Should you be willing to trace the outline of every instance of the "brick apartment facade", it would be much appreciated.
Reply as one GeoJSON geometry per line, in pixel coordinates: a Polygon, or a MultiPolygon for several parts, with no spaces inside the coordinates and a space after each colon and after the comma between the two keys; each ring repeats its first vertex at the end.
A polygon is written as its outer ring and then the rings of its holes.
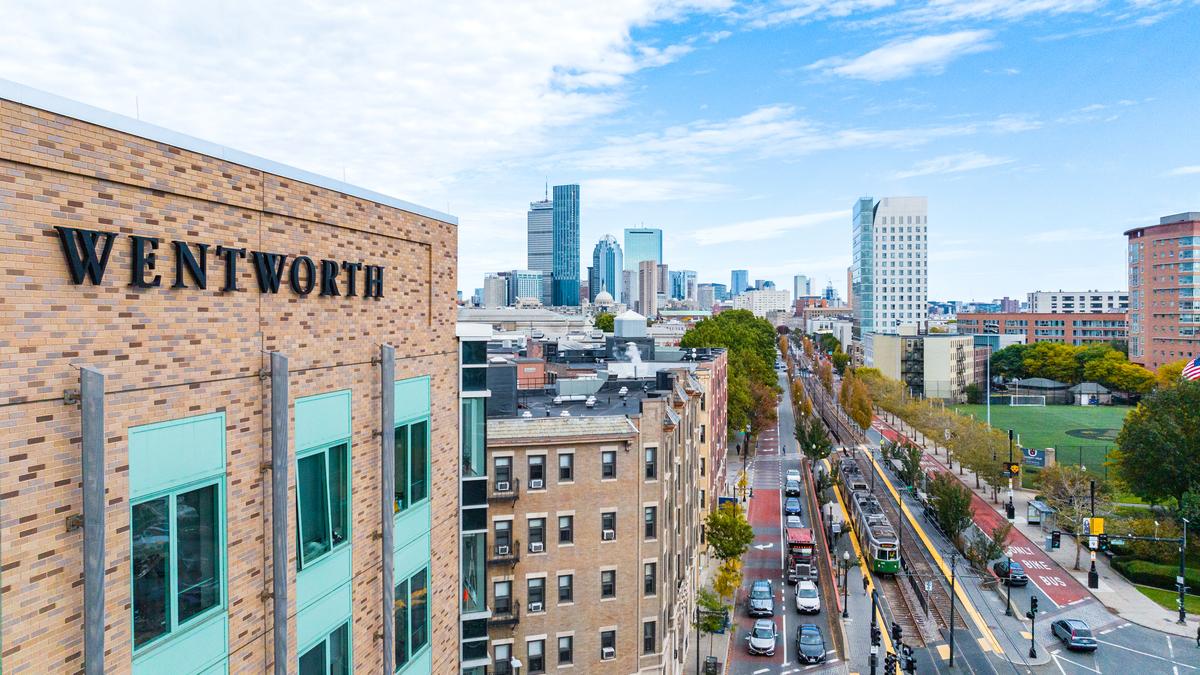
{"type": "Polygon", "coordinates": [[[1200,264],[1196,261],[1200,252],[1200,212],[1189,212],[1162,217],[1159,224],[1125,231],[1128,241],[1129,305],[1129,325],[1130,360],[1152,370],[1164,364],[1200,355],[1200,288],[1200,264]]]}
{"type": "Polygon", "coordinates": [[[1069,314],[1057,313],[1019,313],[961,313],[957,315],[957,331],[961,334],[986,334],[1023,335],[1027,344],[1038,342],[1052,342],[1078,346],[1128,339],[1127,321],[1125,312],[1111,313],[1069,314]]]}
{"type": "MultiPolygon", "coordinates": [[[[488,420],[488,456],[491,486],[488,590],[492,611],[488,624],[493,674],[506,675],[514,657],[523,665],[520,673],[552,672],[565,665],[589,674],[680,673],[690,638],[699,568],[702,518],[698,495],[708,479],[700,474],[699,445],[702,394],[698,379],[683,369],[671,371],[673,382],[639,399],[631,394],[630,413],[498,419],[488,420]]],[[[641,388],[638,380],[630,380],[630,391],[641,388]]]]}
{"type": "Polygon", "coordinates": [[[428,672],[457,671],[457,548],[429,546],[429,541],[452,541],[457,531],[458,368],[454,324],[457,226],[453,218],[0,81],[0,259],[5,274],[0,309],[0,453],[0,662],[5,673],[174,671],[179,672],[296,672],[299,659],[323,658],[355,672],[381,672],[385,654],[382,573],[396,560],[413,561],[421,570],[392,569],[405,590],[398,639],[409,646],[400,660],[428,672]],[[395,491],[395,550],[387,553],[376,536],[384,530],[381,434],[387,437],[381,344],[395,346],[395,423],[412,464],[395,491]],[[275,633],[274,525],[286,531],[286,633],[275,633]],[[104,491],[84,485],[80,454],[101,450],[104,491]],[[287,464],[286,512],[273,513],[272,460],[287,464]],[[107,265],[79,266],[74,284],[69,251],[94,243],[98,261],[108,241],[107,265]],[[92,577],[85,570],[84,539],[105,545],[92,577]],[[260,282],[277,260],[283,271],[277,291],[261,291],[260,282]],[[272,411],[287,420],[288,444],[273,442],[272,411]],[[312,506],[310,487],[330,490],[329,512],[312,506]],[[102,400],[102,430],[80,428],[102,400]],[[282,407],[272,407],[272,390],[281,381],[289,387],[282,407]],[[103,374],[102,390],[91,379],[81,386],[81,366],[103,374]],[[305,521],[297,524],[300,476],[304,476],[305,521]],[[279,634],[287,645],[287,663],[274,663],[279,634]],[[283,372],[272,366],[272,352],[288,358],[283,372]],[[424,441],[431,460],[422,468],[418,446],[424,441]],[[261,258],[253,252],[275,252],[286,259],[261,258]],[[297,561],[301,527],[305,562],[297,561]],[[103,508],[84,512],[88,498],[103,508]]]}
{"type": "Polygon", "coordinates": [[[726,465],[728,434],[727,398],[728,354],[722,350],[716,357],[697,366],[695,373],[700,382],[704,394],[701,400],[701,425],[700,452],[705,464],[701,508],[713,512],[717,506],[717,497],[724,495],[727,473],[726,465]]]}

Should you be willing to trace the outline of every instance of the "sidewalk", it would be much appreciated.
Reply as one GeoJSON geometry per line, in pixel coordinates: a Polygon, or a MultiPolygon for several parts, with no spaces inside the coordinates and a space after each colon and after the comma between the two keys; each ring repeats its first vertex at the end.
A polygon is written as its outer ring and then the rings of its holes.
{"type": "MultiPolygon", "coordinates": [[[[1037,494],[1031,490],[1016,489],[1013,498],[1015,509],[1014,534],[1020,534],[1020,541],[1012,541],[1013,558],[1021,562],[1032,576],[1042,574],[1048,576],[1039,587],[1061,605],[1072,604],[1080,594],[1089,594],[1110,610],[1126,620],[1151,629],[1185,637],[1196,637],[1200,619],[1190,618],[1185,626],[1176,623],[1178,613],[1166,609],[1151,600],[1112,568],[1106,555],[1097,555],[1096,565],[1099,576],[1099,589],[1087,589],[1087,581],[1090,559],[1086,549],[1080,552],[1080,570],[1075,570],[1075,540],[1063,532],[1061,548],[1045,552],[1045,534],[1039,525],[1027,523],[1027,505],[1037,494]],[[1042,570],[1039,563],[1044,560],[1051,560],[1058,569],[1042,570]],[[1062,576],[1070,580],[1064,586],[1062,576]]],[[[987,532],[1006,520],[1003,510],[1004,502],[993,504],[986,486],[976,490],[974,472],[956,467],[952,471],[975,495],[974,506],[977,524],[987,532]]],[[[926,458],[947,472],[946,450],[935,444],[931,447],[927,438],[902,421],[898,421],[899,432],[926,448],[926,458]]],[[[895,432],[895,427],[876,416],[876,426],[895,432]]]]}
{"type": "MultiPolygon", "coordinates": [[[[695,627],[691,625],[691,633],[688,643],[684,665],[684,675],[703,675],[705,657],[712,655],[717,657],[721,664],[723,671],[727,668],[730,638],[737,630],[737,625],[735,620],[732,625],[722,634],[700,634],[699,645],[700,652],[699,656],[700,670],[696,669],[697,657],[696,652],[695,627]]],[[[711,557],[701,574],[701,588],[709,588],[719,565],[719,560],[711,557]]]]}

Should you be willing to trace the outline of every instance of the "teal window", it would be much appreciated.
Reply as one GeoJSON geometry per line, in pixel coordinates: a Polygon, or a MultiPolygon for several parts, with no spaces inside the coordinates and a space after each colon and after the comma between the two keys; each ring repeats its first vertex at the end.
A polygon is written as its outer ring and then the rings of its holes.
{"type": "Polygon", "coordinates": [[[331,551],[347,543],[349,535],[348,501],[349,487],[348,444],[343,442],[308,452],[297,460],[297,522],[300,569],[308,567],[331,551]]]}
{"type": "Polygon", "coordinates": [[[395,625],[395,660],[397,671],[427,646],[429,639],[428,584],[428,569],[421,569],[409,577],[398,582],[395,587],[394,621],[395,625]]]}
{"type": "Polygon", "coordinates": [[[399,426],[395,428],[395,512],[400,512],[428,498],[429,457],[429,420],[421,420],[412,423],[399,426]]]}
{"type": "Polygon", "coordinates": [[[223,495],[220,480],[213,480],[203,484],[192,485],[141,499],[131,505],[131,563],[134,648],[140,648],[176,631],[223,604],[223,495]]]}
{"type": "Polygon", "coordinates": [[[462,423],[462,475],[466,477],[478,477],[486,474],[485,453],[485,431],[486,427],[485,410],[486,398],[464,398],[461,403],[462,423]]]}
{"type": "Polygon", "coordinates": [[[299,675],[348,675],[351,671],[350,646],[349,634],[350,626],[348,622],[341,625],[318,643],[310,647],[299,657],[299,675]]]}

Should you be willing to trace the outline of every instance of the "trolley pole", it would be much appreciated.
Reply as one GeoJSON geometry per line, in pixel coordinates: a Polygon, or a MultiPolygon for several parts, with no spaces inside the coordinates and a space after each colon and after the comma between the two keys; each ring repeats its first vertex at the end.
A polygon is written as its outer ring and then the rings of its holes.
{"type": "Polygon", "coordinates": [[[955,575],[957,558],[957,554],[952,554],[951,569],[951,578],[950,599],[951,605],[950,609],[949,632],[949,667],[953,668],[954,664],[955,632],[954,634],[955,605],[955,575]]]}

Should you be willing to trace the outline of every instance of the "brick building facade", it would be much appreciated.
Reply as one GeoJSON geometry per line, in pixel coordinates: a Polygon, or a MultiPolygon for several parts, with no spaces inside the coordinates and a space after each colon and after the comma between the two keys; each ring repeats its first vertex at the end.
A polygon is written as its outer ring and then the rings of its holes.
{"type": "Polygon", "coordinates": [[[957,331],[962,334],[981,334],[1024,335],[1028,345],[1037,342],[1052,342],[1078,346],[1100,344],[1127,339],[1129,331],[1125,312],[1076,314],[1050,313],[1027,313],[958,313],[957,318],[957,331]]]}
{"type": "Polygon", "coordinates": [[[384,570],[396,576],[399,659],[414,672],[457,670],[457,547],[430,547],[430,540],[451,540],[457,533],[458,363],[454,327],[457,222],[451,217],[145,124],[0,81],[0,260],[5,274],[0,309],[0,453],[0,661],[5,673],[174,671],[181,672],[296,672],[302,659],[351,672],[379,672],[385,661],[384,570]],[[385,496],[381,467],[392,437],[403,459],[394,496],[385,496]],[[272,549],[286,533],[286,584],[277,584],[272,549]],[[83,480],[82,456],[102,458],[102,486],[83,480]],[[276,633],[274,601],[286,595],[287,631],[276,633]],[[105,547],[91,574],[85,570],[84,543],[105,547]],[[272,486],[278,466],[287,466],[286,495],[272,486]],[[287,513],[278,521],[271,499],[284,496],[287,513]],[[287,645],[287,662],[275,664],[277,638],[287,645]],[[377,535],[394,531],[394,549],[386,552],[377,535]],[[382,361],[384,343],[395,346],[394,364],[382,361]],[[104,376],[81,385],[81,367],[104,376]],[[272,424],[272,414],[287,423],[286,438],[272,424]],[[386,391],[396,399],[391,411],[380,405],[386,391]],[[393,503],[393,526],[381,515],[393,503]]]}
{"type": "Polygon", "coordinates": [[[1200,252],[1200,212],[1189,212],[1162,217],[1159,224],[1132,229],[1126,232],[1128,243],[1129,305],[1129,359],[1152,370],[1168,363],[1200,356],[1200,291],[1200,264],[1196,261],[1200,252]]]}

